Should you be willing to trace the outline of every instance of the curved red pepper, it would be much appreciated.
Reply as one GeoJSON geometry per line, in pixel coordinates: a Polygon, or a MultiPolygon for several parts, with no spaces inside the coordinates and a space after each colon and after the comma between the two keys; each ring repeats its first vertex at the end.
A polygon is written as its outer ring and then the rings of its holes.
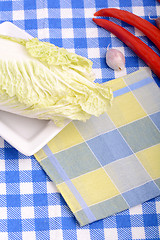
{"type": "Polygon", "coordinates": [[[115,9],[117,8],[106,8],[98,11],[94,14],[94,16],[113,17],[121,20],[131,25],[132,25],[138,29],[146,35],[158,48],[160,51],[160,30],[148,21],[132,13],[125,10],[115,9]]]}
{"type": "Polygon", "coordinates": [[[132,34],[128,31],[122,27],[110,21],[103,19],[97,19],[93,18],[93,21],[98,25],[104,28],[112,33],[122,41],[136,53],[152,70],[160,79],[160,57],[149,47],[142,41],[137,37],[132,34]]]}

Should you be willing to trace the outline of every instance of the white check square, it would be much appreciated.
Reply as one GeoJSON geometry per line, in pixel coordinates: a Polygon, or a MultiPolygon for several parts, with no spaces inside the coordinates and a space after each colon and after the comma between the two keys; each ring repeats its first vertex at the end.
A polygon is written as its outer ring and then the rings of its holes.
{"type": "Polygon", "coordinates": [[[24,20],[24,10],[17,10],[12,12],[13,20],[24,20]]]}
{"type": "Polygon", "coordinates": [[[25,170],[24,171],[28,170],[32,170],[32,163],[30,158],[26,158],[28,159],[19,159],[19,170],[21,171],[25,170]]]}
{"type": "Polygon", "coordinates": [[[34,207],[21,207],[21,215],[22,219],[25,219],[34,218],[34,207]]]}
{"type": "Polygon", "coordinates": [[[104,228],[105,240],[112,240],[110,239],[118,240],[118,236],[117,229],[115,228],[106,228],[105,230],[104,228]]]}
{"type": "Polygon", "coordinates": [[[34,240],[36,239],[35,231],[29,231],[25,232],[22,232],[22,239],[25,240],[31,240],[29,239],[34,240]]]}
{"type": "Polygon", "coordinates": [[[102,79],[102,70],[100,69],[95,69],[94,67],[93,71],[95,75],[95,78],[98,79],[102,79]]]}
{"type": "Polygon", "coordinates": [[[48,206],[49,219],[50,218],[61,217],[61,209],[60,205],[52,205],[48,206]]]}
{"type": "Polygon", "coordinates": [[[33,194],[33,183],[29,182],[23,182],[25,183],[20,183],[20,193],[23,194],[33,194]]]}
{"type": "Polygon", "coordinates": [[[1,160],[0,161],[0,171],[5,171],[5,160],[3,159],[1,160]]]}
{"type": "MultiPolygon", "coordinates": [[[[0,219],[7,219],[7,207],[0,207],[0,219]]],[[[0,239],[1,239],[1,238],[0,237],[0,239]]]]}
{"type": "Polygon", "coordinates": [[[0,183],[0,195],[6,195],[6,183],[0,183]]]}
{"type": "Polygon", "coordinates": [[[145,239],[145,234],[144,227],[132,227],[132,231],[131,229],[132,233],[132,239],[145,239]]]}
{"type": "Polygon", "coordinates": [[[62,28],[62,38],[73,38],[74,37],[73,28],[62,28]]]}
{"type": "Polygon", "coordinates": [[[0,232],[0,239],[3,240],[7,240],[8,238],[8,233],[6,232],[0,232]]]}
{"type": "Polygon", "coordinates": [[[88,48],[88,58],[100,58],[100,53],[99,48],[88,48]]]}
{"type": "Polygon", "coordinates": [[[85,8],[84,11],[85,14],[85,18],[93,18],[94,13],[96,12],[96,8],[85,8]]]}
{"type": "Polygon", "coordinates": [[[86,28],[86,37],[89,38],[97,38],[98,36],[98,30],[95,26],[95,28],[86,28]]]}
{"type": "Polygon", "coordinates": [[[160,202],[157,201],[156,204],[156,210],[157,214],[160,214],[160,202]]]}
{"type": "Polygon", "coordinates": [[[0,136],[0,148],[4,148],[4,141],[0,136]]]}
{"type": "Polygon", "coordinates": [[[41,29],[38,29],[38,38],[40,39],[49,38],[49,28],[45,28],[41,29]]]}
{"type": "Polygon", "coordinates": [[[48,180],[47,185],[47,193],[53,193],[58,192],[58,191],[55,185],[52,181],[50,183],[48,180]]]}
{"type": "Polygon", "coordinates": [[[91,239],[90,236],[90,230],[88,229],[83,229],[85,230],[80,229],[80,231],[78,228],[77,233],[77,239],[80,240],[90,240],[91,239]]]}
{"type": "Polygon", "coordinates": [[[66,8],[61,8],[60,10],[61,18],[72,18],[72,9],[66,8]]]}
{"type": "Polygon", "coordinates": [[[143,6],[139,6],[135,7],[137,6],[132,6],[132,13],[134,13],[136,15],[140,16],[140,17],[145,15],[144,12],[144,7],[143,6]]]}
{"type": "Polygon", "coordinates": [[[37,18],[40,19],[44,18],[48,18],[48,9],[47,8],[43,8],[41,9],[37,9],[37,18]]]}
{"type": "Polygon", "coordinates": [[[142,214],[142,205],[138,205],[129,209],[131,215],[142,214]]]}
{"type": "Polygon", "coordinates": [[[53,240],[60,240],[65,239],[63,237],[63,233],[62,229],[57,229],[59,230],[50,230],[50,239],[53,240]]]}

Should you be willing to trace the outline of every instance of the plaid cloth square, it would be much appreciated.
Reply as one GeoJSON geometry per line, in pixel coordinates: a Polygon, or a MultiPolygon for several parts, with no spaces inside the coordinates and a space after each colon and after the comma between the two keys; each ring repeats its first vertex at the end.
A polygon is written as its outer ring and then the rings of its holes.
{"type": "MultiPolygon", "coordinates": [[[[80,227],[71,211],[53,183],[48,177],[34,157],[26,157],[16,150],[0,137],[0,239],[6,240],[23,239],[56,239],[60,240],[69,239],[87,240],[122,239],[160,239],[159,227],[160,223],[160,198],[157,197],[137,206],[103,219],[84,226],[80,227]]],[[[93,61],[93,67],[97,77],[97,82],[101,83],[133,72],[139,69],[146,68],[146,65],[127,47],[113,35],[103,29],[97,27],[92,21],[93,13],[101,8],[114,7],[128,10],[148,20],[154,24],[154,20],[150,20],[149,16],[156,18],[159,14],[159,1],[151,0],[128,1],[122,0],[108,1],[100,0],[87,0],[83,1],[67,0],[34,0],[30,1],[24,0],[0,0],[0,23],[7,21],[13,22],[18,27],[26,31],[34,37],[53,43],[59,47],[63,47],[89,58],[93,61]],[[105,55],[108,44],[113,48],[117,48],[125,54],[126,62],[126,68],[121,72],[114,72],[106,66],[105,59],[105,55]]],[[[96,129],[93,133],[94,124],[91,131],[86,134],[85,127],[78,126],[82,133],[83,128],[83,141],[77,136],[78,145],[99,135],[103,134],[103,131],[108,132],[120,127],[123,129],[123,118],[115,122],[114,116],[110,116],[110,119],[105,115],[98,120],[103,124],[96,124],[96,129]]],[[[149,168],[152,155],[156,160],[157,151],[151,151],[145,150],[138,157],[139,164],[128,155],[130,166],[140,165],[144,167],[154,181],[157,187],[159,183],[158,177],[160,172],[155,167],[149,168]]],[[[143,34],[133,27],[118,20],[110,19],[126,28],[140,38],[151,47],[154,51],[158,52],[153,43],[146,38],[143,34]]],[[[160,114],[155,111],[151,113],[147,109],[148,103],[147,99],[141,99],[143,107],[154,124],[160,129],[160,125],[159,120],[160,114]]],[[[116,164],[118,153],[109,159],[113,159],[109,164],[111,169],[106,170],[111,173],[112,168],[116,171],[116,164]]],[[[93,166],[92,168],[87,165],[87,171],[93,172],[97,168],[96,157],[92,159],[93,166]]],[[[158,78],[153,74],[155,80],[160,87],[158,78]]],[[[145,113],[138,106],[141,116],[145,113]]],[[[128,121],[132,121],[133,113],[130,118],[125,119],[128,121]]],[[[82,144],[84,149],[88,149],[85,144],[82,144]]],[[[79,169],[79,176],[84,170],[79,169]]],[[[72,145],[71,141],[68,146],[68,150],[72,145]]],[[[117,131],[114,131],[114,136],[117,136],[117,131]]],[[[154,161],[155,166],[160,161],[154,161]]],[[[64,150],[67,146],[63,143],[64,150]]],[[[126,155],[129,151],[125,148],[126,155]]],[[[145,145],[150,144],[145,141],[145,145]]],[[[121,187],[116,181],[117,186],[121,187]]],[[[111,136],[107,135],[105,139],[111,136]]],[[[118,95],[114,100],[118,99],[118,95]]],[[[58,145],[55,149],[59,149],[58,145]]],[[[77,128],[74,124],[74,129],[77,128]]]]}
{"type": "Polygon", "coordinates": [[[134,206],[160,195],[160,166],[159,162],[160,156],[160,130],[152,118],[153,114],[157,120],[160,113],[160,106],[159,102],[160,94],[160,90],[147,70],[141,70],[121,78],[113,80],[108,83],[113,90],[114,98],[113,103],[106,114],[104,114],[98,118],[93,117],[85,123],[77,121],[73,121],[67,126],[42,149],[34,155],[42,167],[54,182],[79,222],[82,226],[134,206]]]}

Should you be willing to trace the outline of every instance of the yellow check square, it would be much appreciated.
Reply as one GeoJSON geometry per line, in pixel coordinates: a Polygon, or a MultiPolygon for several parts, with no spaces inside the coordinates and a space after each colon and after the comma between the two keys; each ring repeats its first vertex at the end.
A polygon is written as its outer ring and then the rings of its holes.
{"type": "Polygon", "coordinates": [[[152,178],[152,179],[156,180],[154,179],[160,178],[160,144],[158,144],[154,146],[146,149],[137,153],[136,154],[136,155],[144,167],[152,178]]]}
{"type": "Polygon", "coordinates": [[[40,162],[44,159],[48,157],[47,156],[43,150],[44,149],[41,149],[36,153],[34,155],[38,162],[40,162]]]}
{"type": "Polygon", "coordinates": [[[127,86],[123,79],[124,78],[117,78],[115,82],[115,80],[108,81],[106,84],[106,85],[111,87],[112,91],[115,91],[119,89],[123,88],[127,86]]]}
{"type": "Polygon", "coordinates": [[[81,143],[85,141],[84,140],[72,122],[71,122],[56,136],[48,143],[48,145],[52,152],[55,153],[59,152],[73,146],[81,143]]]}
{"type": "Polygon", "coordinates": [[[104,169],[101,168],[94,171],[93,171],[71,180],[74,185],[83,198],[85,202],[86,202],[88,206],[98,203],[113,197],[119,194],[119,192],[116,187],[113,183],[110,178],[107,174],[104,169]]]}
{"type": "Polygon", "coordinates": [[[55,186],[57,187],[59,191],[62,195],[67,203],[70,207],[71,211],[74,213],[82,209],[79,203],[76,198],[70,190],[66,183],[64,182],[55,186]]]}
{"type": "Polygon", "coordinates": [[[117,127],[127,124],[138,119],[146,116],[147,115],[132,93],[131,91],[120,96],[118,96],[115,98],[114,98],[112,106],[109,108],[107,112],[109,116],[116,126],[117,127]]]}

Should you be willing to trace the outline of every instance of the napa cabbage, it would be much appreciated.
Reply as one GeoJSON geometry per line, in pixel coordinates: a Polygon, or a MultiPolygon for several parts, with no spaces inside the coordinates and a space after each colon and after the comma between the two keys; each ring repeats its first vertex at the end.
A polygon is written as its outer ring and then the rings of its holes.
{"type": "Polygon", "coordinates": [[[107,111],[107,107],[109,106],[113,96],[111,89],[106,84],[102,85],[94,82],[95,78],[92,67],[92,61],[86,58],[70,52],[63,48],[60,48],[50,43],[39,41],[36,37],[28,40],[1,35],[0,36],[0,109],[28,117],[42,119],[52,119],[57,126],[61,124],[66,117],[72,120],[80,120],[84,121],[90,118],[92,115],[99,116],[107,111]]]}

